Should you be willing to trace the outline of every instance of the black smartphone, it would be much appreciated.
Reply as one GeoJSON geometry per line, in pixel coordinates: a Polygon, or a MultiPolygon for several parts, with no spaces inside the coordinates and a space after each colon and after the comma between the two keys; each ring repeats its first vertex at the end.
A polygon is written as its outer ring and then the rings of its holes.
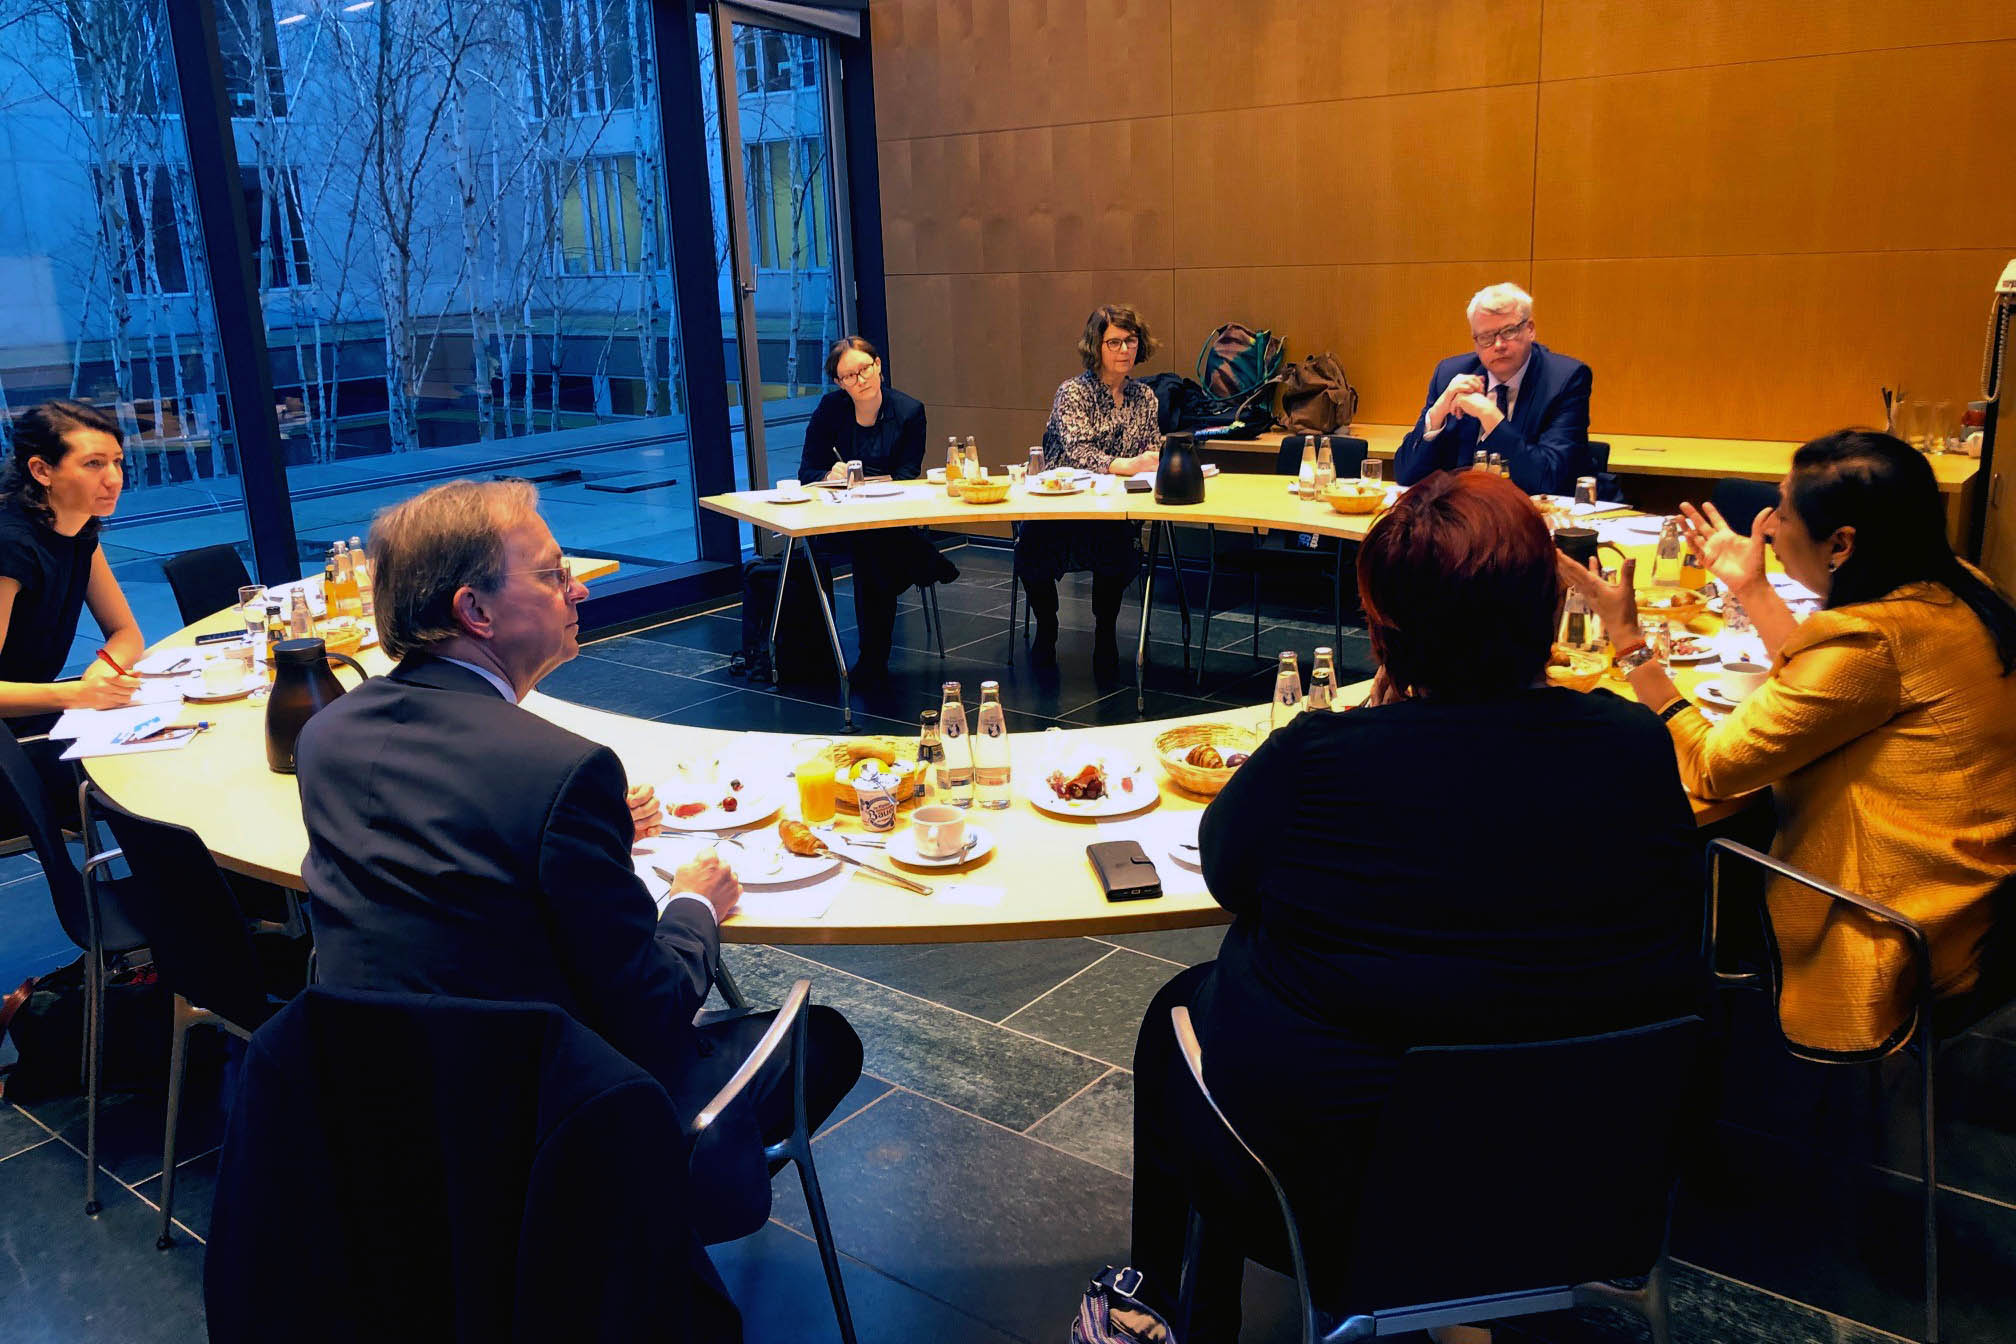
{"type": "Polygon", "coordinates": [[[233,630],[208,633],[194,637],[193,644],[202,645],[234,641],[242,641],[245,637],[242,630],[233,630]]]}
{"type": "Polygon", "coordinates": [[[1139,475],[1135,475],[1124,478],[1124,490],[1128,493],[1144,493],[1152,491],[1154,487],[1153,482],[1150,478],[1139,475]]]}
{"type": "Polygon", "coordinates": [[[1109,841],[1090,844],[1086,848],[1088,857],[1108,900],[1116,902],[1156,898],[1162,894],[1157,869],[1136,841],[1109,841]]]}

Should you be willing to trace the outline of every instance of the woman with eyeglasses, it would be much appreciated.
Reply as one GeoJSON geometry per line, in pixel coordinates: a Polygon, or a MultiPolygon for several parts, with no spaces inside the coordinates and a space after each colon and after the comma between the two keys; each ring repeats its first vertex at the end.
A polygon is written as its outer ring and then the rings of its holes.
{"type": "MultiPolygon", "coordinates": [[[[1667,720],[1685,785],[1698,797],[1721,800],[1770,787],[1779,819],[1775,855],[1806,873],[1897,910],[1920,925],[1929,939],[1934,991],[1942,998],[1965,995],[1998,970],[1992,932],[2016,870],[2016,603],[1951,551],[1937,479],[1924,455],[1887,433],[1844,429],[1798,448],[1774,509],[1759,513],[1746,536],[1730,529],[1714,506],[1683,507],[1690,541],[1716,579],[1749,614],[1771,660],[1770,676],[1726,718],[1713,723],[1683,697],[1659,660],[1644,650],[1630,564],[1615,585],[1563,561],[1563,577],[1590,598],[1614,640],[1636,698],[1667,720]],[[1824,608],[1800,623],[1766,578],[1767,543],[1790,577],[1824,597],[1824,608]]],[[[1766,897],[1783,977],[1778,1012],[1787,1034],[1808,1048],[1857,1055],[1901,1045],[1915,991],[1908,949],[1894,932],[1796,884],[1777,882],[1766,897]]]]}
{"type": "MultiPolygon", "coordinates": [[[[1131,306],[1109,303],[1090,314],[1077,347],[1085,371],[1059,386],[1043,438],[1044,468],[1072,467],[1089,472],[1127,476],[1155,471],[1161,442],[1157,398],[1147,384],[1132,377],[1133,370],[1158,348],[1143,317],[1131,306]]],[[[1117,618],[1127,587],[1140,568],[1139,526],[1124,522],[1025,522],[1016,547],[1016,567],[1037,623],[1033,661],[1037,667],[1055,667],[1058,632],[1058,579],[1066,573],[1090,571],[1093,577],[1094,674],[1105,681],[1118,673],[1117,618]]]]}
{"type": "MultiPolygon", "coordinates": [[[[58,680],[70,657],[83,609],[89,606],[110,657],[129,670],[145,649],[139,626],[99,543],[100,521],[114,513],[123,487],[123,441],[117,422],[97,408],[60,399],[31,408],[13,423],[13,453],[0,476],[0,714],[17,737],[44,733],[60,712],[72,708],[107,708],[125,704],[141,683],[94,657],[77,680],[58,680]]],[[[75,779],[46,742],[29,745],[59,818],[75,815],[75,779]]],[[[10,806],[0,806],[0,829],[10,836],[21,831],[10,806]]]]}
{"type": "MultiPolygon", "coordinates": [[[[864,474],[908,481],[921,476],[927,429],[924,404],[886,383],[877,347],[861,336],[850,335],[832,344],[824,367],[837,387],[821,399],[808,422],[798,472],[801,482],[845,476],[848,460],[862,461],[864,474]]],[[[900,528],[848,534],[844,543],[851,550],[859,645],[858,659],[849,672],[850,683],[864,687],[886,679],[898,596],[912,584],[956,581],[959,571],[932,546],[924,528],[900,528]]]]}

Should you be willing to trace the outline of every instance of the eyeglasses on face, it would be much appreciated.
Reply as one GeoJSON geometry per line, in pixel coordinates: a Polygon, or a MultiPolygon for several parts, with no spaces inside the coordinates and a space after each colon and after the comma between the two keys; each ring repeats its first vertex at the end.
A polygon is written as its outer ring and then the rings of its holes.
{"type": "Polygon", "coordinates": [[[1116,352],[1135,349],[1139,346],[1139,338],[1134,335],[1121,338],[1107,338],[1102,343],[1105,349],[1116,352]]]}
{"type": "Polygon", "coordinates": [[[571,589],[573,583],[572,570],[564,563],[551,567],[507,572],[514,575],[527,575],[539,580],[560,592],[565,593],[571,589]]]}
{"type": "Polygon", "coordinates": [[[879,369],[879,360],[872,360],[853,373],[837,374],[836,381],[842,385],[865,386],[879,369]]]}
{"type": "Polygon", "coordinates": [[[1480,349],[1489,349],[1501,341],[1510,342],[1516,339],[1521,332],[1531,324],[1530,317],[1489,332],[1473,333],[1475,344],[1480,349]]]}

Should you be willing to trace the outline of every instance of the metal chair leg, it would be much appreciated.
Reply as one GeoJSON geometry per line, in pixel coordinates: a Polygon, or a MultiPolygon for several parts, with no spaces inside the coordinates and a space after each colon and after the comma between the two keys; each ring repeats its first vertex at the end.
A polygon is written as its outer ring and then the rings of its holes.
{"type": "Polygon", "coordinates": [[[1203,603],[1203,612],[1199,659],[1194,684],[1200,687],[1204,676],[1204,666],[1210,650],[1209,639],[1216,565],[1215,526],[1207,524],[1207,543],[1208,547],[1207,580],[1203,603]]]}
{"type": "Polygon", "coordinates": [[[1193,1207],[1187,1219],[1185,1243],[1180,1267],[1174,1317],[1170,1324],[1177,1340],[1182,1340],[1189,1336],[1194,1306],[1198,1260],[1201,1250],[1203,1221],[1200,1212],[1193,1207]]]}
{"type": "Polygon", "coordinates": [[[1253,610],[1252,631],[1252,656],[1257,660],[1261,658],[1259,641],[1260,635],[1260,612],[1261,590],[1259,573],[1256,567],[1251,576],[1251,598],[1253,610]]]}
{"type": "Polygon", "coordinates": [[[1923,1216],[1924,1254],[1925,1344],[1940,1344],[1938,1264],[1938,1185],[1935,1142],[1935,1083],[1937,1042],[1927,1019],[1921,1027],[1922,1093],[1922,1161],[1925,1186],[1923,1216]]]}
{"type": "Polygon", "coordinates": [[[936,639],[939,657],[943,660],[947,655],[942,619],[942,612],[939,607],[935,584],[925,590],[932,613],[932,623],[936,639]]]}
{"type": "Polygon", "coordinates": [[[169,1250],[174,1244],[171,1232],[176,1166],[177,1138],[180,1105],[186,1065],[186,1042],[189,1029],[199,1016],[183,996],[177,993],[174,997],[171,1049],[164,1137],[164,1149],[160,1200],[161,1220],[156,1245],[159,1250],[169,1250]]]}
{"type": "Polygon", "coordinates": [[[828,1284],[837,1321],[844,1344],[858,1344],[845,1289],[840,1262],[812,1157],[809,1139],[795,1134],[791,1142],[794,1147],[802,1146],[794,1156],[828,1284]]]}
{"type": "Polygon", "coordinates": [[[1341,649],[1342,629],[1342,620],[1341,611],[1344,588],[1343,579],[1343,540],[1339,538],[1333,565],[1333,650],[1341,649]]]}
{"type": "Polygon", "coordinates": [[[96,1216],[102,1208],[97,1195],[99,1114],[102,1075],[105,979],[101,953],[95,948],[86,953],[87,1000],[86,1004],[87,1026],[86,1060],[87,1104],[86,1192],[85,1211],[88,1216],[96,1216]]]}

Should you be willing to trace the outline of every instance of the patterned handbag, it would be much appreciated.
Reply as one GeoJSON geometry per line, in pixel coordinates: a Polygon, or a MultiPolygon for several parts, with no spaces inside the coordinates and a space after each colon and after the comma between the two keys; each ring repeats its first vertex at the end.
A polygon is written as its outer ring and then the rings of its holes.
{"type": "Polygon", "coordinates": [[[1070,1344],[1177,1344],[1176,1336],[1164,1318],[1137,1298],[1144,1276],[1132,1267],[1107,1266],[1090,1281],[1078,1311],[1071,1324],[1070,1344]],[[1112,1320],[1111,1314],[1115,1307],[1147,1316],[1150,1324],[1141,1330],[1132,1329],[1112,1320]]]}

